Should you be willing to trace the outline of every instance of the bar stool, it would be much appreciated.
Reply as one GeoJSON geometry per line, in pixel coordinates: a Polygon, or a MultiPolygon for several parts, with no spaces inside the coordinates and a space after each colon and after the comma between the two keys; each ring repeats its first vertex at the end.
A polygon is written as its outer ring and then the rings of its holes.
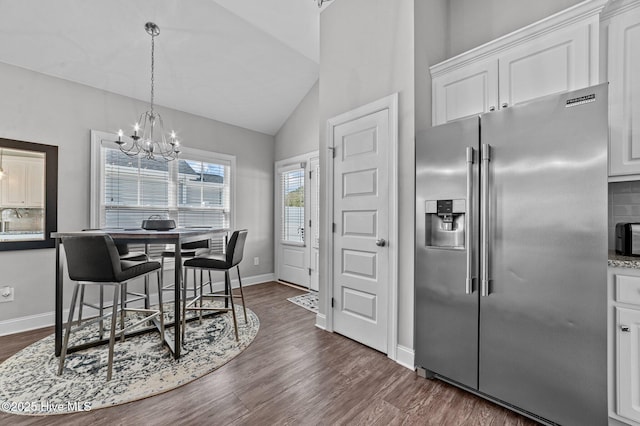
{"type": "Polygon", "coordinates": [[[69,277],[76,282],[73,292],[68,319],[59,362],[58,375],[62,374],[72,326],[75,308],[80,288],[89,285],[97,285],[102,288],[106,284],[114,287],[114,294],[111,314],[105,314],[84,323],[79,321],[75,331],[111,316],[107,381],[112,378],[112,371],[115,339],[117,334],[123,340],[127,331],[155,318],[159,319],[161,340],[164,344],[164,320],[162,308],[162,297],[160,275],[160,263],[153,261],[134,262],[121,259],[112,239],[108,234],[94,235],[67,237],[62,238],[62,242],[66,255],[69,277]],[[126,308],[126,283],[132,279],[146,276],[155,272],[157,276],[159,299],[159,309],[150,309],[126,308]],[[125,327],[125,315],[129,312],[139,312],[145,314],[145,317],[125,327]],[[116,332],[117,314],[120,303],[120,330],[116,332]]]}
{"type": "MultiPolygon", "coordinates": [[[[83,308],[87,306],[98,311],[98,316],[103,316],[104,309],[111,308],[110,304],[104,304],[104,289],[101,285],[99,292],[99,300],[98,304],[85,301],[85,288],[83,285],[80,290],[80,300],[78,316],[78,321],[81,322],[83,315],[83,308]]],[[[150,257],[144,252],[130,252],[128,244],[119,242],[114,242],[120,258],[120,260],[126,261],[141,262],[148,261],[150,257]]],[[[141,300],[145,300],[145,308],[149,308],[150,304],[150,298],[148,284],[148,278],[145,276],[144,289],[144,293],[129,291],[125,286],[124,290],[127,298],[125,303],[130,303],[141,300]]],[[[103,336],[102,320],[100,323],[100,338],[104,337],[103,336]]],[[[97,231],[97,229],[88,229],[87,231],[97,231]]]]}
{"type": "Polygon", "coordinates": [[[183,263],[185,270],[185,288],[186,286],[186,271],[193,268],[194,274],[194,288],[195,286],[195,270],[208,271],[209,277],[209,283],[211,288],[211,271],[225,271],[225,289],[224,293],[203,293],[203,288],[205,284],[201,278],[199,295],[195,295],[188,303],[184,301],[182,318],[183,324],[182,329],[184,334],[186,323],[186,310],[193,310],[198,311],[200,315],[200,320],[202,317],[202,311],[232,311],[236,340],[238,340],[238,333],[237,320],[235,311],[234,298],[240,297],[242,301],[245,324],[247,321],[246,308],[240,275],[239,264],[242,260],[245,243],[248,231],[245,229],[233,232],[227,245],[225,254],[210,253],[202,256],[198,256],[188,260],[183,263]],[[240,296],[234,295],[231,283],[229,270],[236,266],[237,268],[239,282],[240,296]],[[225,302],[225,308],[207,307],[202,305],[202,300],[206,298],[224,298],[225,302]],[[227,305],[231,302],[231,308],[227,305]]]}

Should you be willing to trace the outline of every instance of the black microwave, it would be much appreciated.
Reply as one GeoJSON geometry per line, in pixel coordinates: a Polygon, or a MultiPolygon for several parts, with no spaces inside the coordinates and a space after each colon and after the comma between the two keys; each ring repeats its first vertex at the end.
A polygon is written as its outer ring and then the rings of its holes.
{"type": "Polygon", "coordinates": [[[617,223],[615,230],[615,253],[628,256],[640,256],[640,223],[617,223]]]}

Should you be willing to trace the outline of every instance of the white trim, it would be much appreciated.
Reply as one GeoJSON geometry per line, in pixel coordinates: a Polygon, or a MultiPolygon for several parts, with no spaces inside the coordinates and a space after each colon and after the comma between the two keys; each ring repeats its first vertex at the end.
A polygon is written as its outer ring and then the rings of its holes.
{"type": "Polygon", "coordinates": [[[316,315],[316,321],[315,326],[323,330],[327,331],[327,325],[326,327],[327,322],[326,315],[318,313],[316,315]]]}
{"type": "MultiPolygon", "coordinates": [[[[308,262],[311,245],[307,244],[308,238],[308,222],[311,212],[309,211],[310,181],[308,174],[311,159],[319,156],[318,150],[279,160],[274,163],[274,275],[279,278],[280,276],[280,255],[279,244],[288,245],[301,247],[305,247],[305,262],[308,262]],[[304,221],[305,227],[305,243],[287,242],[281,240],[281,213],[280,209],[281,203],[280,178],[280,173],[300,168],[300,163],[305,163],[305,174],[304,178],[305,190],[305,217],[304,221]]],[[[310,282],[306,287],[310,288],[310,282]]]]}
{"type": "Polygon", "coordinates": [[[586,0],[578,4],[496,39],[430,67],[431,76],[434,78],[451,71],[465,66],[471,63],[484,60],[491,56],[541,36],[597,16],[602,10],[608,0],[586,0]]]}
{"type": "Polygon", "coordinates": [[[397,358],[395,359],[397,363],[411,370],[415,370],[415,365],[414,360],[415,354],[413,349],[408,348],[401,345],[397,345],[397,358]]]}
{"type": "Polygon", "coordinates": [[[386,97],[331,118],[327,120],[327,150],[323,153],[327,167],[327,172],[325,178],[326,192],[325,207],[324,242],[326,242],[326,259],[324,267],[325,287],[325,295],[324,300],[326,308],[324,329],[333,333],[333,310],[331,306],[331,300],[333,296],[333,253],[334,245],[332,228],[333,220],[333,179],[334,169],[333,162],[334,128],[347,122],[384,110],[389,111],[389,229],[389,281],[387,335],[387,355],[390,359],[397,360],[398,288],[398,167],[397,163],[398,149],[398,92],[386,97]]]}
{"type": "MultiPolygon", "coordinates": [[[[0,321],[0,336],[3,336],[33,330],[55,325],[55,312],[47,312],[45,313],[37,314],[0,321]]],[[[243,287],[269,282],[275,280],[274,274],[271,273],[246,277],[242,277],[243,287]]],[[[224,281],[214,281],[214,291],[222,291],[224,288],[224,281]]],[[[158,298],[156,293],[151,293],[151,303],[157,303],[158,298]]],[[[66,309],[63,312],[63,320],[66,321],[70,310],[66,309]]],[[[232,287],[238,288],[238,279],[232,279],[232,287]]],[[[152,279],[152,284],[156,282],[152,279]]],[[[233,271],[231,273],[233,278],[233,271]]]]}

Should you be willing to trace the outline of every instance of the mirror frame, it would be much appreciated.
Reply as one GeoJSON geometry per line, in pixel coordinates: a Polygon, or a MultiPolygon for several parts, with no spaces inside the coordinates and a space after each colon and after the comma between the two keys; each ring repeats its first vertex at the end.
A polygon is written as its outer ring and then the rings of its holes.
{"type": "Polygon", "coordinates": [[[58,147],[56,146],[16,140],[0,138],[0,148],[6,148],[45,153],[45,217],[44,232],[45,238],[41,240],[11,241],[4,241],[0,242],[0,251],[36,249],[51,248],[55,248],[55,240],[51,238],[51,233],[57,231],[57,214],[58,170],[58,147]]]}

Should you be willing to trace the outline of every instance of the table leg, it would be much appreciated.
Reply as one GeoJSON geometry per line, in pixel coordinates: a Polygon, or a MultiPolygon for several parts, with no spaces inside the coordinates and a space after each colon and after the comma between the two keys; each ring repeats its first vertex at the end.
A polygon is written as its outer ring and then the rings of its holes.
{"type": "MultiPolygon", "coordinates": [[[[178,359],[180,357],[181,347],[181,307],[182,309],[181,300],[181,279],[182,271],[181,248],[179,241],[174,244],[174,259],[175,263],[174,272],[174,290],[175,288],[174,297],[174,316],[175,314],[174,323],[175,323],[174,330],[175,337],[174,344],[174,359],[178,359]]],[[[182,283],[183,286],[186,283],[182,283]]]]}
{"type": "Polygon", "coordinates": [[[60,257],[60,248],[61,240],[57,237],[55,240],[56,266],[56,274],[55,279],[56,283],[55,292],[55,356],[60,356],[62,345],[62,330],[63,322],[62,318],[63,310],[63,269],[60,257]]]}

